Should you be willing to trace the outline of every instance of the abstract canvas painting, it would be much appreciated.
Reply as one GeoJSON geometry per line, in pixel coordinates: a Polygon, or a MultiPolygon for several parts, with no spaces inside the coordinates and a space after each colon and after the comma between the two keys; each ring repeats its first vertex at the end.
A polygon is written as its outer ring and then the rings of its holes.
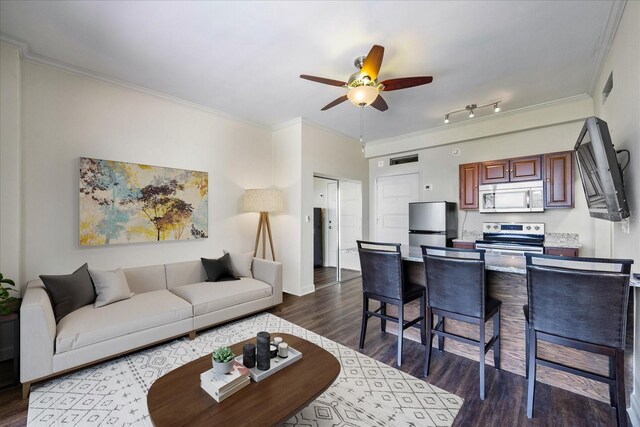
{"type": "Polygon", "coordinates": [[[80,246],[86,246],[158,241],[202,239],[208,237],[208,173],[202,172],[82,157],[80,162],[79,234],[80,246]]]}

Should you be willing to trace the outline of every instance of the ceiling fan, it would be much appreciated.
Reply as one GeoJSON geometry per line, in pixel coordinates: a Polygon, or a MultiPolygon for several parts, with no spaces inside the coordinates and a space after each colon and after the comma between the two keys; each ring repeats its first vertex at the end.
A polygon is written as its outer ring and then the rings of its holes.
{"type": "Polygon", "coordinates": [[[358,71],[351,75],[347,82],[309,75],[299,75],[304,79],[320,83],[347,88],[348,92],[325,106],[321,110],[327,110],[349,99],[356,106],[363,107],[370,105],[380,111],[386,111],[389,107],[380,94],[381,91],[391,91],[413,87],[427,84],[433,81],[433,76],[410,77],[390,79],[378,83],[377,79],[384,55],[384,47],[375,44],[366,56],[361,56],[355,59],[354,64],[358,71]]]}

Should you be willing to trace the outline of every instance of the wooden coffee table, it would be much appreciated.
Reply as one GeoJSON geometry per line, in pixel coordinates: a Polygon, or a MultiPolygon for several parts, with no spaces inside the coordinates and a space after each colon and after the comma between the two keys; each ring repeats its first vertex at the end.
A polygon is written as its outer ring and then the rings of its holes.
{"type": "MultiPolygon", "coordinates": [[[[161,377],[151,386],[147,398],[148,409],[152,421],[156,427],[166,426],[259,425],[275,425],[285,421],[307,406],[330,386],[336,379],[340,371],[340,364],[332,354],[318,346],[298,337],[282,333],[272,333],[271,337],[280,336],[292,347],[302,352],[302,358],[262,381],[251,383],[219,404],[200,387],[200,374],[212,367],[211,355],[205,356],[182,366],[161,377]]],[[[254,342],[256,337],[230,346],[236,355],[242,354],[242,348],[245,343],[254,342]]]]}

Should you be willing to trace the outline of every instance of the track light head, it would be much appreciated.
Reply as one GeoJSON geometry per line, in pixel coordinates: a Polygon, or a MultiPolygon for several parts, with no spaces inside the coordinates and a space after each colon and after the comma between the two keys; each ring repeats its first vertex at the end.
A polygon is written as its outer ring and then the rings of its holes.
{"type": "Polygon", "coordinates": [[[497,102],[494,105],[494,112],[497,113],[501,110],[497,102]]]}
{"type": "Polygon", "coordinates": [[[445,116],[444,123],[447,124],[449,123],[449,114],[446,114],[445,116]]]}

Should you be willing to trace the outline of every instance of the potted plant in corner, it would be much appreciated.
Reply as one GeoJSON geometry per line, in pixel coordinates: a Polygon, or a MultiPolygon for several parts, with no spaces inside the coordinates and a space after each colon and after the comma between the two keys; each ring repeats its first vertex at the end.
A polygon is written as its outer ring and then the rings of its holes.
{"type": "Polygon", "coordinates": [[[225,374],[229,373],[232,369],[233,365],[233,360],[235,356],[233,352],[229,347],[223,346],[214,351],[212,355],[214,372],[221,374],[225,374]]]}
{"type": "Polygon", "coordinates": [[[20,306],[20,299],[12,296],[10,291],[17,293],[17,289],[15,289],[15,284],[13,280],[6,278],[0,272],[0,316],[5,316],[17,312],[20,306]],[[5,285],[11,286],[6,288],[5,285]]]}

